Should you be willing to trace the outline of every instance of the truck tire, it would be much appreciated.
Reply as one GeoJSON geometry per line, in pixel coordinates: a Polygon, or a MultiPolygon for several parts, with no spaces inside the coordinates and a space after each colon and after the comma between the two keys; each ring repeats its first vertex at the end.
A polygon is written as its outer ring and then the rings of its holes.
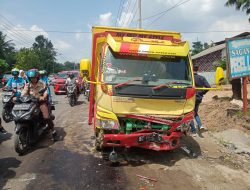
{"type": "Polygon", "coordinates": [[[95,148],[97,151],[101,151],[102,149],[102,132],[100,130],[96,130],[95,146],[95,148]]]}

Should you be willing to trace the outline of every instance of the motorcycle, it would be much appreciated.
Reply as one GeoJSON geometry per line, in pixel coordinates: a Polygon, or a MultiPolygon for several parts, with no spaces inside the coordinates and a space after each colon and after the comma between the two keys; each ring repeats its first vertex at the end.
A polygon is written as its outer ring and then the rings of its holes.
{"type": "Polygon", "coordinates": [[[89,102],[90,94],[90,84],[88,83],[84,83],[84,95],[87,99],[89,102]]]}
{"type": "Polygon", "coordinates": [[[10,88],[5,88],[7,89],[4,89],[2,100],[3,107],[2,112],[2,117],[5,122],[8,123],[12,121],[13,121],[12,109],[13,109],[14,104],[13,99],[15,96],[15,90],[10,88]]]}
{"type": "MultiPolygon", "coordinates": [[[[42,135],[48,132],[49,132],[49,128],[46,122],[43,118],[43,116],[39,106],[41,104],[40,103],[39,99],[32,96],[24,96],[26,97],[22,97],[18,98],[13,108],[12,113],[14,117],[15,126],[14,143],[14,147],[16,152],[21,155],[27,153],[30,148],[32,144],[36,143],[42,135]]],[[[52,110],[55,110],[55,108],[52,104],[50,107],[49,105],[49,111],[52,118],[50,119],[54,119],[54,115],[51,115],[52,110]]],[[[46,89],[42,91],[38,92],[41,94],[45,92],[47,90],[46,89]]]]}
{"type": "Polygon", "coordinates": [[[76,83],[69,83],[71,84],[67,85],[67,95],[70,106],[73,107],[75,105],[76,105],[78,97],[79,97],[79,95],[77,91],[77,87],[76,83]]]}

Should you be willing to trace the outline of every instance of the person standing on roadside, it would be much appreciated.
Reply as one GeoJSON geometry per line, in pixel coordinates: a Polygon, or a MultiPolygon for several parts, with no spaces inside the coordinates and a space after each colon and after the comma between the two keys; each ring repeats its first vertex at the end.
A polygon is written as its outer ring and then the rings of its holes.
{"type": "MultiPolygon", "coordinates": [[[[201,132],[205,130],[205,128],[202,124],[201,120],[198,114],[200,103],[202,102],[203,96],[209,91],[207,90],[196,90],[196,98],[194,112],[194,119],[195,119],[198,126],[198,130],[201,132]]],[[[195,86],[199,88],[204,88],[202,87],[209,88],[211,87],[207,80],[202,76],[198,74],[199,67],[198,65],[194,65],[193,70],[194,74],[195,86]]],[[[197,130],[194,124],[194,121],[192,121],[191,124],[191,131],[193,136],[196,136],[197,134],[197,130]]]]}

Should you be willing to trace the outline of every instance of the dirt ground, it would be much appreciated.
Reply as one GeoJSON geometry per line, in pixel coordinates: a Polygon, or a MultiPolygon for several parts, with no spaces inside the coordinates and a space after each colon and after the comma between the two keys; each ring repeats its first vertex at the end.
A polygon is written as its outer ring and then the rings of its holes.
{"type": "MultiPolygon", "coordinates": [[[[209,130],[196,137],[187,136],[183,137],[183,145],[189,147],[198,156],[194,158],[188,156],[180,149],[165,153],[149,151],[136,150],[136,157],[133,151],[130,154],[131,159],[126,167],[124,165],[124,170],[131,185],[127,189],[194,189],[200,189],[223,190],[225,189],[250,190],[250,154],[238,154],[233,151],[231,147],[222,140],[215,137],[217,133],[233,128],[243,132],[246,134],[250,134],[250,130],[246,129],[250,123],[249,117],[242,116],[241,111],[233,111],[239,109],[238,106],[230,104],[230,98],[232,94],[230,86],[224,86],[222,91],[211,91],[207,93],[200,107],[200,115],[204,126],[209,130]],[[142,175],[148,177],[153,178],[153,180],[139,178],[137,175],[142,175]],[[217,99],[212,98],[217,95],[217,99]]],[[[248,93],[250,90],[250,85],[248,85],[248,93]]],[[[248,148],[250,147],[249,143],[248,148]]]]}
{"type": "MultiPolygon", "coordinates": [[[[238,106],[230,103],[232,95],[231,87],[232,86],[228,85],[227,86],[223,86],[223,90],[221,91],[211,91],[207,93],[204,97],[202,104],[201,103],[199,114],[202,119],[203,124],[211,131],[216,132],[228,129],[235,128],[241,130],[242,130],[247,133],[250,134],[250,113],[249,111],[248,116],[243,116],[242,109],[238,106]]],[[[250,109],[250,83],[248,86],[248,100],[249,104],[248,106],[250,109]]]]}

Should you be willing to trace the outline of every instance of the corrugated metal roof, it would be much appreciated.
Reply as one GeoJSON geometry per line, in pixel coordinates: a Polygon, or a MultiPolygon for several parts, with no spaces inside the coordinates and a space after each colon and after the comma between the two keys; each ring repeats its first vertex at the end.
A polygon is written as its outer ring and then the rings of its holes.
{"type": "Polygon", "coordinates": [[[193,59],[197,59],[198,58],[214,52],[225,48],[226,46],[225,42],[224,44],[222,44],[215,46],[209,48],[191,57],[193,59]]]}

